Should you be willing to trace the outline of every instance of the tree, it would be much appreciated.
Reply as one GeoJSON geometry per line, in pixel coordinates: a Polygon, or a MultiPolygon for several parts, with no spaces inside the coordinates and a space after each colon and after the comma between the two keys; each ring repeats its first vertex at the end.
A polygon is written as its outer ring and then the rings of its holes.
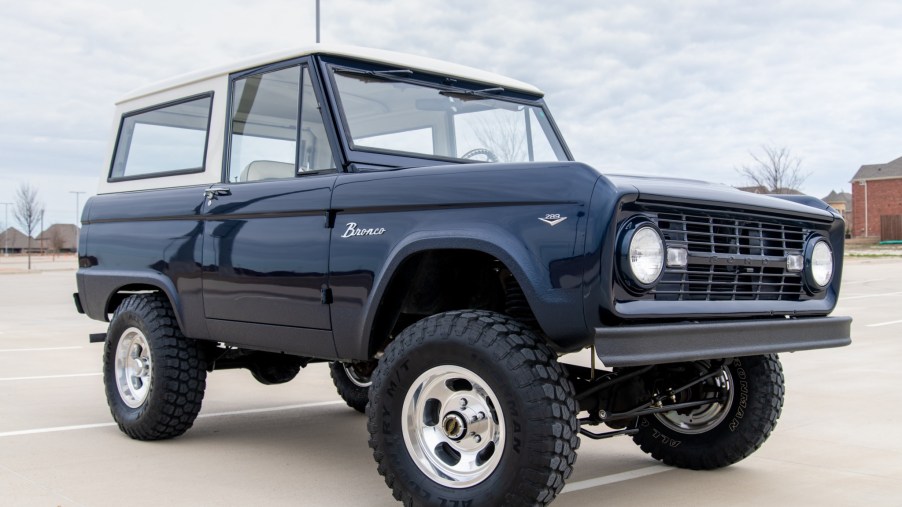
{"type": "Polygon", "coordinates": [[[499,162],[516,162],[525,160],[526,142],[526,134],[522,114],[512,114],[508,112],[491,111],[492,115],[482,114],[472,127],[476,138],[497,157],[499,162]]]}
{"type": "Polygon", "coordinates": [[[810,174],[801,171],[801,159],[792,155],[788,148],[763,145],[761,147],[762,154],[750,153],[755,162],[736,169],[738,173],[746,178],[751,185],[763,188],[767,193],[784,194],[791,193],[798,190],[810,174]]]}
{"type": "Polygon", "coordinates": [[[16,220],[26,233],[28,240],[28,246],[27,250],[28,260],[28,269],[31,270],[31,249],[32,235],[41,218],[43,211],[43,204],[39,201],[37,189],[28,183],[24,183],[19,186],[17,191],[15,208],[14,212],[16,220]]]}

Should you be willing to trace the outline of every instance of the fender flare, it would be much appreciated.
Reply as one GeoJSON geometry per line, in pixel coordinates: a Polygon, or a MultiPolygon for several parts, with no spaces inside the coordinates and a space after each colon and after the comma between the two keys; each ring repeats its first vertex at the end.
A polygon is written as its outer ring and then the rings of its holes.
{"type": "Polygon", "coordinates": [[[122,289],[129,286],[144,285],[155,287],[166,295],[173,309],[180,330],[185,331],[183,309],[179,295],[171,279],[156,271],[134,270],[108,270],[82,269],[77,272],[77,278],[79,293],[88,297],[81,296],[86,315],[95,320],[108,321],[107,309],[113,297],[122,289]]]}
{"type": "Polygon", "coordinates": [[[536,262],[530,262],[530,254],[524,244],[500,227],[484,227],[476,230],[470,229],[431,231],[419,231],[409,235],[399,242],[388,255],[388,260],[374,279],[373,288],[364,306],[360,332],[356,337],[359,341],[351,352],[353,357],[372,357],[372,330],[381,300],[400,266],[414,254],[431,250],[471,250],[493,256],[505,265],[517,281],[535,315],[540,327],[549,335],[557,331],[554,316],[564,306],[578,310],[572,314],[579,316],[579,326],[583,328],[581,289],[574,290],[552,289],[548,274],[538,269],[527,269],[523,266],[534,266],[536,262]]]}

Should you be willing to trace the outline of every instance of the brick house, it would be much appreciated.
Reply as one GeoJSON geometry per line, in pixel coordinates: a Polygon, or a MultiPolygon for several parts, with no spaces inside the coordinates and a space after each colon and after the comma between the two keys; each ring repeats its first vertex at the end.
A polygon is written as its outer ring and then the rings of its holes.
{"type": "Polygon", "coordinates": [[[821,199],[841,214],[846,223],[846,228],[847,234],[852,230],[853,224],[853,198],[852,194],[848,192],[831,190],[831,192],[826,196],[821,199]]]}
{"type": "Polygon", "coordinates": [[[897,216],[902,215],[902,156],[890,162],[884,164],[864,165],[856,172],[851,181],[852,185],[853,205],[853,220],[852,237],[880,237],[882,216],[897,216]]]}

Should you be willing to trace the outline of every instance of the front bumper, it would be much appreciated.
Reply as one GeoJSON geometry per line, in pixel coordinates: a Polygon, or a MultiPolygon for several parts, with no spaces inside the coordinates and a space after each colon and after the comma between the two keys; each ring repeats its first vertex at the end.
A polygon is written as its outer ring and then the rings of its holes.
{"type": "Polygon", "coordinates": [[[598,357],[608,367],[620,367],[689,361],[796,351],[845,346],[851,343],[850,332],[852,317],[812,317],[808,318],[718,321],[659,324],[595,328],[595,344],[598,357]]]}

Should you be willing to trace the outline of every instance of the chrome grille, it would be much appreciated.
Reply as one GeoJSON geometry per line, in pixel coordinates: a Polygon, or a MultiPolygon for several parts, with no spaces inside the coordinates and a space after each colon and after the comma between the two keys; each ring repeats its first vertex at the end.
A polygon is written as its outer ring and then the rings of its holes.
{"type": "Polygon", "coordinates": [[[800,273],[786,272],[786,254],[802,253],[805,239],[811,230],[798,221],[784,220],[766,215],[698,207],[643,204],[640,211],[657,224],[663,233],[668,246],[685,246],[689,253],[688,267],[684,268],[666,268],[658,285],[650,293],[657,301],[797,301],[806,297],[800,273]]]}

